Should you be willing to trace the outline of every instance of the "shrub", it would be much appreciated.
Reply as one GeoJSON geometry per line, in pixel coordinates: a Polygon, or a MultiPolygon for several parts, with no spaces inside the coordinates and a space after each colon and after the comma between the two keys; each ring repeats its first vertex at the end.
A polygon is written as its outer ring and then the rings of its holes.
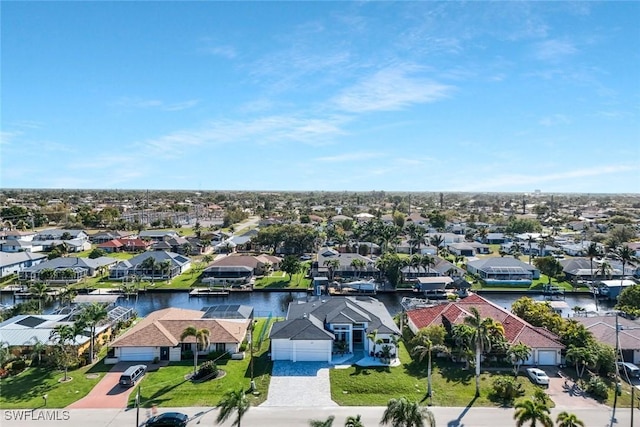
{"type": "Polygon", "coordinates": [[[241,344],[239,348],[239,351],[242,352],[246,351],[248,344],[246,340],[244,340],[241,344]]]}
{"type": "Polygon", "coordinates": [[[26,370],[26,361],[22,359],[17,359],[12,362],[11,366],[10,370],[11,368],[12,373],[16,374],[22,372],[25,368],[26,370]]]}
{"type": "Polygon", "coordinates": [[[210,361],[205,361],[200,367],[196,373],[192,378],[194,380],[199,380],[205,378],[209,378],[217,376],[218,372],[218,367],[214,362],[210,361]]]}
{"type": "Polygon", "coordinates": [[[514,378],[504,376],[506,377],[500,377],[495,379],[492,384],[494,397],[505,402],[511,402],[518,397],[523,396],[525,392],[521,384],[514,378]]]}
{"type": "Polygon", "coordinates": [[[186,350],[181,353],[181,359],[184,360],[193,360],[194,356],[193,355],[193,351],[191,350],[186,350]]]}
{"type": "Polygon", "coordinates": [[[586,391],[591,394],[595,397],[604,400],[608,399],[608,388],[605,382],[601,378],[596,376],[592,376],[587,385],[586,391]]]}

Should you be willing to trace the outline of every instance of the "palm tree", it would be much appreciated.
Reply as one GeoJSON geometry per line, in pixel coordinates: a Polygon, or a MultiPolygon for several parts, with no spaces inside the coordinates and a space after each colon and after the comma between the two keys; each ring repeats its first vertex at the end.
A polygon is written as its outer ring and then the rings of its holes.
{"type": "Polygon", "coordinates": [[[598,270],[598,274],[605,278],[610,278],[613,271],[611,264],[607,261],[603,261],[600,265],[600,267],[598,270]]]}
{"type": "Polygon", "coordinates": [[[40,312],[42,312],[42,305],[43,299],[45,302],[50,301],[51,297],[48,293],[48,287],[46,283],[42,282],[36,282],[29,287],[29,291],[34,297],[38,299],[38,307],[40,312]]]}
{"type": "Polygon", "coordinates": [[[424,334],[419,334],[415,336],[417,345],[412,349],[412,354],[417,357],[419,362],[422,362],[426,356],[427,358],[427,395],[430,399],[432,396],[432,378],[431,374],[432,370],[432,352],[435,351],[449,353],[450,351],[448,347],[441,343],[435,343],[432,338],[424,334]]]}
{"type": "Polygon", "coordinates": [[[236,390],[229,390],[218,404],[219,412],[216,421],[219,425],[231,417],[231,416],[236,411],[236,418],[231,425],[234,426],[241,427],[241,420],[244,415],[250,408],[250,403],[243,389],[236,390]]]}
{"type": "MultiPolygon", "coordinates": [[[[587,255],[590,261],[591,285],[592,290],[595,289],[594,284],[594,276],[593,263],[593,259],[601,256],[600,250],[596,242],[592,242],[589,246],[587,250],[587,255]]],[[[596,311],[598,311],[598,302],[595,290],[593,293],[593,294],[596,307],[596,311]]]]}
{"type": "MultiPolygon", "coordinates": [[[[77,334],[77,330],[73,326],[66,324],[56,326],[50,333],[49,339],[58,345],[61,352],[65,354],[68,354],[70,350],[68,346],[70,346],[74,341],[77,334]]],[[[64,363],[62,363],[64,370],[64,381],[68,381],[68,370],[69,364],[66,357],[64,357],[64,363]]]]}
{"type": "Polygon", "coordinates": [[[635,258],[633,254],[633,250],[627,245],[623,245],[617,252],[617,255],[622,263],[622,267],[621,284],[624,279],[625,275],[625,265],[631,263],[635,258]]]}
{"type": "Polygon", "coordinates": [[[357,416],[348,416],[345,422],[345,427],[364,427],[364,425],[362,421],[361,420],[361,415],[358,414],[357,416]]]}
{"type": "Polygon", "coordinates": [[[553,427],[553,422],[549,415],[550,411],[548,407],[540,402],[527,399],[516,403],[514,407],[516,410],[514,414],[514,418],[516,421],[516,427],[522,427],[526,422],[530,422],[529,427],[536,427],[539,423],[544,427],[553,427]]]}
{"type": "Polygon", "coordinates": [[[48,348],[47,344],[39,340],[37,336],[33,336],[31,340],[33,344],[32,344],[30,348],[32,360],[37,358],[38,366],[42,365],[41,364],[42,355],[48,348]]]}
{"type": "Polygon", "coordinates": [[[479,313],[476,307],[470,307],[471,315],[464,318],[464,323],[470,326],[473,330],[471,338],[471,342],[475,348],[475,358],[476,396],[480,396],[480,367],[482,354],[491,350],[491,337],[497,327],[502,328],[501,324],[497,324],[492,318],[482,318],[479,313]]]}
{"type": "Polygon", "coordinates": [[[84,320],[86,324],[90,329],[90,345],[89,364],[93,363],[94,355],[95,342],[96,326],[103,320],[107,319],[108,315],[107,311],[104,305],[95,302],[90,305],[84,308],[81,315],[84,320]]]}
{"type": "Polygon", "coordinates": [[[204,255],[202,259],[205,264],[206,265],[207,265],[213,261],[213,256],[209,254],[205,255],[204,255]]]}
{"type": "Polygon", "coordinates": [[[332,427],[335,417],[332,415],[325,420],[310,420],[309,422],[309,426],[312,427],[332,427]]]}
{"type": "Polygon", "coordinates": [[[393,427],[436,427],[435,418],[433,414],[428,408],[419,406],[418,402],[411,401],[404,397],[397,399],[390,399],[384,412],[380,423],[384,425],[389,424],[393,427]]]}
{"type": "Polygon", "coordinates": [[[198,329],[194,326],[188,326],[182,333],[180,339],[184,342],[186,338],[190,337],[194,337],[196,342],[195,348],[193,349],[194,357],[194,375],[196,374],[197,368],[198,348],[199,344],[204,350],[209,346],[210,342],[209,338],[210,336],[210,332],[207,328],[198,329]]]}
{"type": "Polygon", "coordinates": [[[473,357],[474,353],[470,346],[472,346],[471,339],[473,335],[473,329],[469,325],[463,324],[458,324],[453,326],[452,330],[452,334],[455,345],[457,349],[457,358],[464,358],[466,362],[465,369],[468,369],[469,365],[469,361],[470,357],[473,357]]]}
{"type": "Polygon", "coordinates": [[[329,278],[332,282],[333,279],[335,270],[339,269],[340,267],[340,261],[337,259],[330,259],[324,261],[323,266],[327,267],[329,271],[329,278]]]}
{"type": "Polygon", "coordinates": [[[365,268],[366,266],[364,260],[358,258],[354,258],[351,262],[350,266],[357,272],[356,277],[360,276],[359,275],[360,270],[365,268]]]}
{"type": "Polygon", "coordinates": [[[530,357],[531,353],[531,348],[524,343],[518,342],[518,343],[511,345],[507,351],[507,356],[511,361],[514,367],[514,376],[517,377],[520,366],[525,361],[530,357]]]}
{"type": "Polygon", "coordinates": [[[439,252],[444,242],[444,240],[443,236],[439,235],[435,235],[430,238],[430,244],[436,247],[437,254],[439,252]]]}
{"type": "Polygon", "coordinates": [[[371,332],[371,333],[367,334],[367,338],[373,343],[373,348],[369,351],[374,355],[376,354],[376,350],[377,346],[382,344],[383,343],[382,339],[378,337],[378,330],[376,329],[371,332]]]}
{"type": "Polygon", "coordinates": [[[531,266],[532,256],[532,244],[537,240],[531,235],[529,235],[527,239],[528,247],[528,253],[529,263],[531,266]]]}
{"type": "Polygon", "coordinates": [[[570,346],[566,353],[566,361],[575,365],[576,372],[581,379],[586,368],[595,365],[597,361],[597,356],[593,349],[585,347],[580,347],[570,346]]]}
{"type": "Polygon", "coordinates": [[[564,411],[558,415],[556,422],[558,427],[584,427],[584,422],[577,418],[575,414],[564,411]]]}
{"type": "Polygon", "coordinates": [[[143,268],[145,272],[151,271],[151,280],[153,284],[154,280],[155,271],[158,265],[158,263],[154,257],[150,256],[147,258],[140,264],[142,268],[143,268]]]}

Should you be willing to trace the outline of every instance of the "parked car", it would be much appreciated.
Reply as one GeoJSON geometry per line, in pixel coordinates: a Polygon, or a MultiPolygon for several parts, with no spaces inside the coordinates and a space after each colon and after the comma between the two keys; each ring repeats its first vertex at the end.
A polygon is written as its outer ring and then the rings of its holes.
{"type": "Polygon", "coordinates": [[[130,367],[121,375],[119,380],[119,384],[126,387],[133,387],[140,378],[145,374],[147,367],[146,365],[135,365],[130,367]]]}
{"type": "Polygon", "coordinates": [[[528,375],[536,384],[548,386],[549,384],[549,378],[546,373],[542,370],[537,368],[527,368],[526,370],[528,375]]]}
{"type": "Polygon", "coordinates": [[[629,378],[640,378],[640,368],[634,364],[633,363],[625,362],[618,362],[619,369],[620,371],[620,375],[624,378],[628,375],[629,378]]]}
{"type": "Polygon", "coordinates": [[[144,425],[146,427],[186,427],[189,418],[186,414],[178,412],[166,412],[150,418],[144,425]]]}

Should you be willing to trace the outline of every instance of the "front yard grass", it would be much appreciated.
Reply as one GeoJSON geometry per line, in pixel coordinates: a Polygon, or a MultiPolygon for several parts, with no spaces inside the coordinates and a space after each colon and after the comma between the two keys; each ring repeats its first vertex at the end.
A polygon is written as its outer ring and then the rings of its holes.
{"type": "Polygon", "coordinates": [[[104,365],[101,360],[92,366],[87,366],[67,372],[69,377],[73,379],[67,383],[58,382],[64,377],[64,372],[40,367],[28,368],[17,376],[13,376],[0,380],[0,407],[4,409],[22,409],[27,408],[31,409],[44,407],[43,395],[48,395],[47,408],[63,408],[87,395],[92,388],[104,377],[104,373],[112,367],[104,365]]]}
{"type": "MultiPolygon", "coordinates": [[[[241,388],[248,392],[251,379],[251,372],[249,348],[244,360],[222,360],[217,362],[218,367],[226,373],[223,377],[198,383],[185,380],[185,376],[193,372],[193,360],[173,362],[167,366],[146,374],[140,384],[141,406],[149,407],[153,405],[168,407],[201,406],[215,406],[228,390],[241,388]]],[[[249,399],[253,405],[258,405],[266,400],[271,374],[272,363],[268,357],[269,341],[264,339],[259,349],[257,345],[262,329],[270,327],[266,323],[266,319],[258,319],[254,334],[254,359],[253,363],[254,379],[258,395],[249,394],[249,399]]],[[[134,405],[135,393],[131,393],[129,407],[134,405]]],[[[198,359],[199,365],[207,359],[203,357],[198,359]]]]}
{"type": "MultiPolygon", "coordinates": [[[[412,361],[403,342],[400,342],[401,366],[390,368],[371,368],[351,367],[347,369],[331,369],[330,374],[332,400],[343,406],[385,406],[390,398],[406,397],[424,404],[428,404],[427,391],[427,372],[426,363],[417,363],[412,361]]],[[[506,367],[502,373],[485,372],[481,374],[481,396],[474,400],[475,392],[475,378],[473,369],[463,370],[460,365],[434,358],[432,374],[433,396],[433,406],[455,406],[464,407],[471,403],[475,406],[505,406],[501,400],[491,399],[492,381],[500,376],[513,376],[512,372],[506,367]]],[[[525,397],[531,397],[537,387],[525,376],[521,374],[518,379],[525,389],[525,397]]]]}
{"type": "Polygon", "coordinates": [[[306,273],[298,273],[293,275],[290,281],[288,274],[279,277],[277,276],[270,276],[259,278],[256,281],[254,285],[254,289],[288,289],[307,290],[311,283],[311,279],[304,277],[306,273]]]}

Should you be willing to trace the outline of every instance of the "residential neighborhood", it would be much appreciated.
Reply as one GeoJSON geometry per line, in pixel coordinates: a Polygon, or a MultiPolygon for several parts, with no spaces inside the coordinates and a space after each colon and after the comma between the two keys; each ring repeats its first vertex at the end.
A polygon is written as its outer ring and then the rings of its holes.
{"type": "MultiPolygon", "coordinates": [[[[189,390],[210,390],[209,382],[236,380],[245,383],[254,405],[268,408],[292,405],[301,399],[340,405],[383,405],[390,395],[373,389],[357,399],[360,379],[344,377],[366,368],[382,381],[404,381],[403,393],[441,405],[464,404],[464,396],[485,396],[480,406],[515,405],[526,391],[542,387],[529,377],[528,368],[541,368],[550,380],[541,390],[558,405],[613,405],[632,405],[631,391],[640,381],[615,363],[640,364],[640,307],[622,295],[637,293],[639,276],[638,247],[640,215],[637,209],[616,207],[615,218],[625,211],[629,222],[618,226],[605,215],[577,215],[592,205],[564,207],[556,195],[553,207],[542,197],[505,209],[459,209],[459,194],[447,206],[444,197],[429,208],[415,196],[358,206],[326,202],[305,212],[302,201],[284,203],[268,212],[260,205],[231,220],[218,212],[238,203],[237,194],[226,203],[219,198],[215,215],[206,213],[206,204],[192,206],[193,218],[182,224],[139,223],[100,230],[76,220],[59,228],[48,222],[42,231],[13,216],[29,205],[14,198],[4,198],[1,250],[3,318],[0,328],[3,382],[14,382],[36,370],[54,378],[77,377],[78,372],[97,372],[85,394],[58,404],[64,407],[131,407],[130,389],[117,389],[118,372],[139,363],[147,367],[140,386],[154,390],[156,381],[179,381],[189,378],[189,390]],[[443,399],[448,374],[468,378],[458,397],[443,399]],[[499,381],[512,381],[517,394],[497,398],[499,381]],[[484,328],[488,341],[476,349],[473,328],[484,328]],[[328,391],[324,395],[299,397],[298,387],[328,391]],[[576,230],[576,216],[589,225],[576,230]],[[92,322],[86,310],[102,313],[92,322]],[[172,307],[186,293],[189,300],[172,307]],[[556,219],[563,214],[568,219],[564,225],[556,219]],[[483,380],[476,391],[473,378],[483,380]],[[509,295],[510,307],[500,300],[509,295]],[[158,307],[156,297],[168,302],[158,307]],[[579,301],[574,307],[564,301],[579,301]]],[[[207,400],[182,397],[157,389],[177,405],[207,405],[207,400]]],[[[28,407],[35,397],[28,398],[21,404],[28,407]]],[[[155,404],[150,396],[144,405],[155,404]]]]}

